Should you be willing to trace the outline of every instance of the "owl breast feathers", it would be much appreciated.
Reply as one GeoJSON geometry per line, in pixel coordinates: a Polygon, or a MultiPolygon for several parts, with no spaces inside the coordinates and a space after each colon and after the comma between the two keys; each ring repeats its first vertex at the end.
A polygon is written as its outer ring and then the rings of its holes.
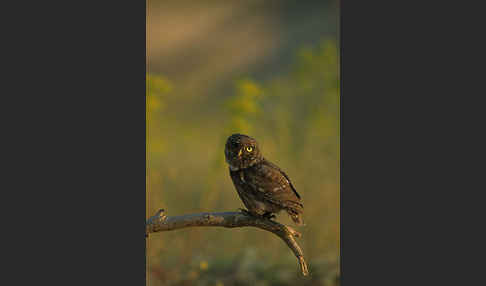
{"type": "Polygon", "coordinates": [[[249,212],[259,215],[268,215],[285,210],[296,224],[303,225],[302,215],[303,211],[303,207],[300,196],[295,189],[287,175],[278,167],[267,160],[261,155],[258,145],[254,139],[248,136],[239,134],[234,134],[228,140],[225,152],[227,161],[230,167],[230,175],[236,189],[241,199],[249,212]]]}

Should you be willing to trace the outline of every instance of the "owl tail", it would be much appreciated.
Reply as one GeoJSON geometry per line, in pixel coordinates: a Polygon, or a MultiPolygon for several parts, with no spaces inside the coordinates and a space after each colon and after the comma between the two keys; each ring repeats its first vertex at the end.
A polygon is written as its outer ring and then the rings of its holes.
{"type": "Polygon", "coordinates": [[[302,215],[303,211],[303,205],[297,202],[287,201],[288,207],[286,210],[290,217],[296,225],[302,226],[305,225],[303,221],[302,215]]]}
{"type": "Polygon", "coordinates": [[[296,225],[303,226],[305,225],[302,218],[302,215],[297,214],[295,215],[291,214],[290,216],[294,223],[296,223],[296,225]]]}

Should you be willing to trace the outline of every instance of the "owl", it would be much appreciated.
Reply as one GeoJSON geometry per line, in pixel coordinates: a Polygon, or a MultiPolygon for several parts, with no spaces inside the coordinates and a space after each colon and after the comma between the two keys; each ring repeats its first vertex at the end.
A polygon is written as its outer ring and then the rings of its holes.
{"type": "Polygon", "coordinates": [[[240,134],[233,134],[227,140],[225,147],[225,157],[229,167],[230,176],[239,196],[250,213],[268,218],[273,218],[275,214],[283,210],[287,212],[292,220],[298,225],[303,225],[302,215],[303,211],[303,206],[300,195],[296,191],[289,178],[279,167],[264,158],[256,140],[246,135],[240,134]]]}

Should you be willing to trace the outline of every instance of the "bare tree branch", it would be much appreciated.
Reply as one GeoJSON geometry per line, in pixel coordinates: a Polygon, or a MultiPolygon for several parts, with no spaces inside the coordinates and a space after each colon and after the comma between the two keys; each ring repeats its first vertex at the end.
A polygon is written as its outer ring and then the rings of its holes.
{"type": "Polygon", "coordinates": [[[243,212],[229,212],[207,213],[203,213],[175,216],[166,216],[164,210],[160,209],[156,214],[148,219],[146,223],[146,237],[150,233],[173,230],[190,227],[207,226],[214,226],[230,228],[239,227],[248,227],[246,226],[256,227],[273,233],[282,239],[294,253],[297,258],[303,275],[308,275],[308,269],[301,249],[294,238],[301,237],[300,233],[290,227],[269,219],[252,216],[243,212]]]}

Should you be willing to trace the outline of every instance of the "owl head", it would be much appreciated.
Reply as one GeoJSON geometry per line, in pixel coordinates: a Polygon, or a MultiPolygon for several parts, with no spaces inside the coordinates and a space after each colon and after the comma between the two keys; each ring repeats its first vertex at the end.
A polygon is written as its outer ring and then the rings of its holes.
{"type": "Polygon", "coordinates": [[[261,153],[256,140],[246,135],[240,134],[232,134],[227,140],[225,147],[225,155],[226,161],[229,165],[231,170],[237,170],[249,167],[263,160],[263,157],[261,153]]]}

